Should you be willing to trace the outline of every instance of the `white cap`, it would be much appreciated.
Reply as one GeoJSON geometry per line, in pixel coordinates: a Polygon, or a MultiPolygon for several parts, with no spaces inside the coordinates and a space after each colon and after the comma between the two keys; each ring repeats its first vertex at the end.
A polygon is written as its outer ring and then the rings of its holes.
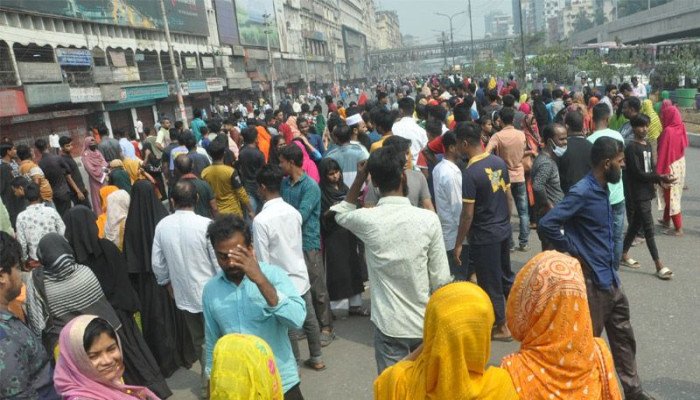
{"type": "Polygon", "coordinates": [[[363,122],[362,116],[359,114],[355,114],[346,118],[346,124],[349,126],[353,126],[358,124],[361,122],[363,122]]]}

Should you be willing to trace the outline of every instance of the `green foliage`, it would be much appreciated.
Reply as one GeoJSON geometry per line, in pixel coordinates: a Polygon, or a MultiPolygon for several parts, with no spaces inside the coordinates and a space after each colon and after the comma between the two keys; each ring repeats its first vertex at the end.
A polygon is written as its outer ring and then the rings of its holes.
{"type": "Polygon", "coordinates": [[[529,66],[537,70],[537,76],[541,79],[546,78],[548,81],[561,83],[573,81],[573,73],[569,66],[571,50],[560,46],[547,49],[537,55],[528,62],[529,66]]]}
{"type": "Polygon", "coordinates": [[[664,56],[664,60],[656,63],[651,79],[652,86],[656,88],[667,89],[673,89],[678,87],[680,78],[684,77],[687,79],[700,77],[700,61],[696,57],[693,49],[681,47],[672,53],[664,56]]]}

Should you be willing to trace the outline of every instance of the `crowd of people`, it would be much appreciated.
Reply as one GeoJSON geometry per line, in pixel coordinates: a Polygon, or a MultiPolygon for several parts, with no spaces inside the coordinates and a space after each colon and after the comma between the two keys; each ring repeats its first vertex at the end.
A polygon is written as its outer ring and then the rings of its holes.
{"type": "Polygon", "coordinates": [[[617,270],[641,267],[630,255],[631,247],[646,242],[659,279],[670,280],[674,274],[661,260],[654,238],[652,201],[656,196],[664,213],[660,221],[669,235],[682,236],[681,199],[684,185],[687,136],[677,107],[665,98],[655,112],[652,100],[635,97],[637,83],[606,86],[604,94],[593,88],[521,91],[516,81],[435,76],[376,86],[376,95],[362,91],[349,103],[326,96],[324,105],[284,101],[277,110],[271,107],[195,110],[189,128],[164,116],[155,127],[138,127],[144,136],[102,126],[85,138],[80,160],[88,182],[72,155],[73,138],[60,136],[56,152],[41,138],[32,147],[1,142],[0,282],[0,394],[3,398],[158,399],[172,395],[165,378],[200,361],[202,399],[301,399],[299,367],[325,371],[323,348],[333,343],[335,317],[370,318],[375,328],[376,399],[548,399],[552,398],[651,399],[638,378],[629,305],[617,270]],[[536,229],[543,250],[515,275],[511,266],[511,251],[530,251],[530,229],[536,229]],[[504,358],[500,368],[488,367],[491,341],[515,341],[521,349],[504,358]],[[310,358],[302,361],[299,342],[306,341],[310,358]],[[368,281],[371,309],[362,300],[368,281]],[[513,212],[519,217],[516,230],[510,225],[513,212]],[[609,344],[599,338],[605,330],[609,344]]]}

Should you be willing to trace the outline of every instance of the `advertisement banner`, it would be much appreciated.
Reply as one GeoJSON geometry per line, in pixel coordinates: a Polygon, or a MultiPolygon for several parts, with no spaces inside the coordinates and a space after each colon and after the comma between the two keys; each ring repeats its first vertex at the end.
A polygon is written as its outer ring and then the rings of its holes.
{"type": "Polygon", "coordinates": [[[241,44],[246,46],[265,47],[267,46],[266,30],[270,29],[269,38],[271,48],[280,48],[279,32],[275,17],[274,0],[235,0],[235,9],[240,37],[241,44]],[[268,20],[270,23],[269,29],[265,25],[264,14],[270,14],[268,20]]]}
{"type": "Polygon", "coordinates": [[[188,90],[189,94],[200,93],[206,93],[207,91],[207,85],[205,81],[201,80],[192,80],[188,81],[188,90]]]}
{"type": "Polygon", "coordinates": [[[220,42],[223,44],[232,45],[240,45],[240,41],[236,16],[234,0],[214,0],[214,4],[216,11],[216,16],[220,42]]]}
{"type": "MultiPolygon", "coordinates": [[[[34,13],[45,14],[71,18],[79,20],[139,28],[163,30],[163,24],[159,0],[10,0],[0,0],[0,7],[34,13]]],[[[165,5],[170,31],[188,33],[205,36],[209,34],[204,0],[166,0],[165,5]]]]}
{"type": "Polygon", "coordinates": [[[99,87],[93,87],[77,88],[70,87],[70,98],[72,103],[102,102],[102,93],[99,87]]]}
{"type": "Polygon", "coordinates": [[[224,83],[224,79],[219,77],[214,77],[216,78],[207,78],[206,81],[206,89],[208,92],[212,92],[223,91],[224,83]]]}
{"type": "Polygon", "coordinates": [[[92,66],[92,55],[90,50],[84,49],[56,48],[55,52],[57,57],[58,62],[60,65],[71,66],[92,66]]]}

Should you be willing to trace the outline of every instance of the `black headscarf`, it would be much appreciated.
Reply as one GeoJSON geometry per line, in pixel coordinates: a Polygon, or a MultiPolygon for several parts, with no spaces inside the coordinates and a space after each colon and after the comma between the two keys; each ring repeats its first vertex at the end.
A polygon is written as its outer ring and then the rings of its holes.
{"type": "Polygon", "coordinates": [[[323,158],[318,166],[320,178],[319,186],[321,190],[321,208],[323,214],[332,206],[344,200],[349,189],[343,180],[342,170],[337,161],[331,158],[323,158]],[[327,176],[330,171],[340,171],[340,180],[337,187],[329,181],[327,176]]]}
{"type": "Polygon", "coordinates": [[[38,244],[37,253],[39,260],[43,266],[45,276],[55,279],[59,279],[71,273],[75,268],[76,263],[73,254],[73,250],[68,242],[59,233],[48,233],[42,237],[38,244]]]}
{"type": "Polygon", "coordinates": [[[152,273],[151,262],[151,253],[156,226],[168,213],[162,203],[157,199],[155,191],[151,183],[145,180],[140,180],[134,183],[131,193],[131,201],[125,225],[124,236],[124,247],[129,273],[152,273]]]}
{"type": "Polygon", "coordinates": [[[99,243],[98,229],[96,223],[96,216],[88,207],[81,205],[77,205],[72,208],[65,214],[63,218],[66,228],[64,236],[73,249],[77,263],[85,264],[90,256],[98,257],[103,253],[99,243]]]}

